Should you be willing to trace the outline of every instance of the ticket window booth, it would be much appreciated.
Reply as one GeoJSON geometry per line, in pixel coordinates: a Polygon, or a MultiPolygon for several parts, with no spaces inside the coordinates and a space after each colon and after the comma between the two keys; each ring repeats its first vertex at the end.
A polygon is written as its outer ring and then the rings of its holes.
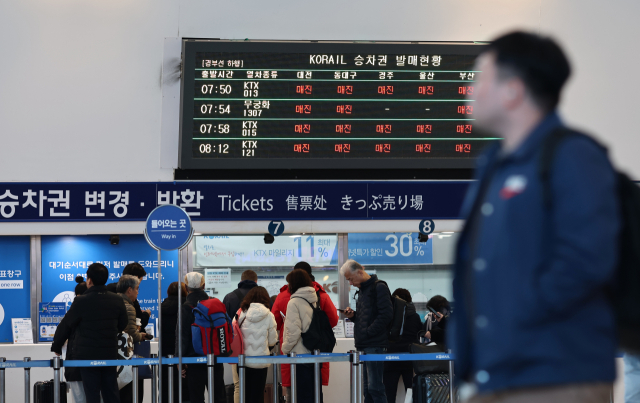
{"type": "Polygon", "coordinates": [[[432,234],[427,242],[419,242],[417,232],[316,234],[285,234],[276,238],[272,244],[266,244],[263,235],[197,235],[190,246],[189,270],[202,273],[206,280],[206,290],[210,296],[220,299],[237,288],[244,270],[254,270],[258,276],[258,284],[266,288],[271,296],[277,295],[286,283],[286,276],[297,262],[306,261],[311,265],[315,281],[321,284],[337,308],[343,309],[348,306],[355,308],[355,287],[350,287],[338,270],[347,259],[353,259],[361,263],[370,274],[377,274],[380,279],[387,282],[392,293],[396,288],[405,288],[411,293],[418,312],[424,321],[427,300],[436,295],[441,295],[452,302],[452,275],[451,266],[457,233],[448,231],[432,234]]]}

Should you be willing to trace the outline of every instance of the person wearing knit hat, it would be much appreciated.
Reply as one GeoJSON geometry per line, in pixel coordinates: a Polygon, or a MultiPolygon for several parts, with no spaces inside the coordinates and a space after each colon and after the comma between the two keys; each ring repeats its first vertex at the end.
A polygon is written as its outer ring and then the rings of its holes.
{"type": "MultiPolygon", "coordinates": [[[[208,294],[204,291],[205,283],[204,277],[201,273],[195,272],[191,272],[184,276],[184,282],[187,289],[187,294],[186,301],[181,308],[182,353],[183,357],[198,357],[192,343],[191,326],[195,321],[193,310],[200,302],[209,299],[208,294]]],[[[204,399],[205,389],[207,385],[207,368],[206,364],[189,364],[184,366],[186,369],[186,379],[188,387],[190,400],[193,403],[204,403],[204,399]]],[[[224,366],[220,362],[214,365],[214,403],[226,403],[226,394],[224,382],[224,366]]],[[[178,350],[178,340],[176,340],[176,353],[178,350]]]]}

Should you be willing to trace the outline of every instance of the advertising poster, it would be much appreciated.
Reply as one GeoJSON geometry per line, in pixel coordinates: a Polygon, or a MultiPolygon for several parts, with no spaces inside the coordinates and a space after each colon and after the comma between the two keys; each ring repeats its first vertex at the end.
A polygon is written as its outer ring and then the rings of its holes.
{"type": "MultiPolygon", "coordinates": [[[[109,271],[109,279],[106,284],[118,282],[126,265],[136,261],[142,265],[147,273],[140,285],[138,299],[142,310],[150,309],[151,313],[151,321],[157,317],[157,300],[158,290],[157,286],[158,268],[157,251],[149,246],[143,235],[120,235],[119,245],[110,245],[109,235],[94,235],[90,236],[42,236],[42,301],[63,302],[70,306],[75,296],[76,276],[81,275],[86,279],[86,272],[89,265],[95,262],[102,263],[109,271]]],[[[178,272],[179,264],[178,251],[163,251],[161,267],[162,277],[162,294],[164,299],[167,295],[166,291],[170,283],[178,280],[178,272]]]]}
{"type": "Polygon", "coordinates": [[[337,237],[333,235],[320,236],[312,235],[277,236],[272,244],[265,244],[262,236],[199,236],[195,238],[196,266],[201,267],[267,267],[292,266],[302,260],[306,261],[314,267],[337,266],[337,237]]]}
{"type": "Polygon", "coordinates": [[[9,343],[15,339],[15,329],[11,323],[13,318],[27,318],[31,316],[30,309],[30,236],[1,236],[0,241],[0,342],[9,343]]]}
{"type": "Polygon", "coordinates": [[[433,242],[431,238],[425,243],[420,243],[418,237],[420,233],[398,233],[349,233],[348,238],[349,258],[357,261],[361,264],[366,266],[377,265],[410,265],[433,264],[433,257],[432,248],[433,242]]]}
{"type": "Polygon", "coordinates": [[[10,327],[12,334],[13,344],[33,344],[32,322],[30,318],[12,318],[10,327]]]}
{"type": "Polygon", "coordinates": [[[58,325],[64,316],[67,310],[67,304],[63,302],[39,302],[38,327],[38,333],[39,335],[38,340],[41,342],[52,342],[58,325]]]}

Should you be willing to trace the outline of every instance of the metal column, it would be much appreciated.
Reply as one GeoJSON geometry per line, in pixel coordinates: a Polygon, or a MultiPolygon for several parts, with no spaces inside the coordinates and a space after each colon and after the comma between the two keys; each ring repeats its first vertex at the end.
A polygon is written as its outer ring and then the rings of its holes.
{"type": "MultiPolygon", "coordinates": [[[[339,309],[344,309],[349,306],[349,291],[350,287],[347,281],[343,275],[339,274],[338,281],[339,309]]],[[[338,234],[338,271],[349,258],[348,251],[348,234],[338,234]]],[[[340,311],[340,318],[343,319],[345,318],[344,314],[340,311]]]]}
{"type": "MultiPolygon", "coordinates": [[[[278,403],[279,401],[278,386],[278,366],[279,365],[274,362],[273,367],[273,388],[272,395],[273,403],[278,403]]],[[[276,352],[272,352],[270,356],[276,356],[276,352]]],[[[0,403],[4,403],[5,402],[0,402],[0,403]]]]}
{"type": "MultiPolygon", "coordinates": [[[[26,367],[24,369],[24,391],[25,403],[30,403],[30,368],[26,367]]],[[[26,357],[25,357],[23,361],[26,362],[30,362],[32,358],[26,357]]]]}
{"type": "MultiPolygon", "coordinates": [[[[290,377],[291,381],[290,394],[290,402],[292,403],[296,403],[297,401],[297,381],[296,364],[291,363],[293,364],[290,364],[290,377]]],[[[292,352],[287,355],[290,357],[295,358],[297,354],[294,352],[292,352]]],[[[239,402],[242,403],[244,402],[239,402]]]]}
{"type": "Polygon", "coordinates": [[[133,397],[132,402],[135,403],[139,403],[138,400],[138,366],[133,365],[132,368],[133,379],[132,380],[132,391],[133,397]]]}
{"type": "MultiPolygon", "coordinates": [[[[321,403],[322,382],[321,371],[321,363],[317,362],[318,363],[314,363],[314,399],[315,403],[321,403]]],[[[319,356],[321,351],[316,349],[313,353],[314,355],[319,356]]]]}
{"type": "Polygon", "coordinates": [[[207,354],[207,362],[208,384],[208,394],[209,402],[214,402],[214,370],[215,358],[213,354],[207,354]]]}
{"type": "MultiPolygon", "coordinates": [[[[5,397],[6,395],[6,386],[5,369],[2,367],[0,367],[0,403],[6,403],[5,397]]],[[[6,358],[4,357],[0,357],[0,363],[2,363],[6,362],[6,358]]]]}
{"type": "Polygon", "coordinates": [[[60,356],[55,356],[52,361],[54,374],[53,372],[54,377],[53,382],[54,382],[53,387],[53,392],[54,394],[53,399],[54,403],[60,403],[61,401],[60,397],[61,397],[60,385],[61,377],[61,370],[62,364],[60,356]]]}
{"type": "Polygon", "coordinates": [[[238,357],[238,366],[237,366],[239,382],[239,403],[245,403],[245,389],[246,385],[245,372],[245,355],[241,353],[238,357]]]}
{"type": "MultiPolygon", "coordinates": [[[[173,377],[174,365],[172,364],[167,367],[167,374],[168,384],[167,388],[168,396],[168,403],[174,403],[173,401],[174,389],[173,377]]],[[[171,359],[171,358],[175,357],[172,355],[168,355],[167,357],[171,359]]]]}
{"type": "MultiPolygon", "coordinates": [[[[159,381],[158,374],[158,370],[159,364],[158,366],[154,365],[153,364],[151,368],[152,370],[151,389],[152,395],[151,399],[152,403],[158,403],[158,386],[161,382],[159,381]]],[[[153,359],[158,358],[158,354],[151,354],[149,357],[153,359]]]]}
{"type": "Polygon", "coordinates": [[[359,358],[355,350],[349,350],[351,364],[350,373],[350,380],[351,390],[350,403],[357,403],[358,385],[358,374],[359,358]]]}
{"type": "Polygon", "coordinates": [[[357,351],[356,353],[358,357],[358,361],[359,365],[357,367],[357,373],[358,387],[357,398],[356,403],[363,403],[364,398],[363,375],[363,374],[366,369],[364,368],[366,364],[360,361],[360,355],[363,355],[364,353],[357,351]]]}
{"type": "MultiPolygon", "coordinates": [[[[161,327],[161,311],[162,295],[161,282],[162,278],[161,269],[161,252],[162,251],[158,250],[158,268],[157,272],[158,276],[158,298],[157,303],[158,307],[157,314],[157,321],[156,336],[158,339],[158,355],[159,363],[157,367],[157,371],[158,379],[161,378],[162,372],[162,350],[161,327]]],[[[156,382],[152,380],[153,386],[157,385],[157,393],[161,394],[162,387],[161,382],[153,383],[156,382]]],[[[157,400],[152,400],[153,403],[157,403],[157,400]]],[[[179,298],[178,302],[180,305],[181,300],[179,298]]],[[[177,288],[181,288],[179,283],[177,288]]],[[[179,305],[179,311],[181,307],[179,305]]]]}
{"type": "MultiPolygon", "coordinates": [[[[450,403],[454,403],[457,399],[455,399],[454,384],[454,364],[453,360],[449,360],[449,385],[450,403]]],[[[451,354],[451,350],[449,350],[449,354],[451,354]]]]}

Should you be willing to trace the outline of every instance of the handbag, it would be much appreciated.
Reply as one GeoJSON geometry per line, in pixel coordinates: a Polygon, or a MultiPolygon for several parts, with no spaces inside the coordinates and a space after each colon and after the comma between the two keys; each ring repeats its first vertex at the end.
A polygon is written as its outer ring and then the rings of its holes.
{"type": "MultiPolygon", "coordinates": [[[[449,370],[449,362],[442,360],[421,360],[417,361],[413,361],[413,365],[414,371],[417,375],[428,374],[447,373],[449,370]]],[[[414,344],[409,345],[409,350],[411,354],[432,353],[446,353],[446,348],[442,345],[434,343],[428,345],[414,344]]]]}
{"type": "MultiPolygon", "coordinates": [[[[118,335],[118,349],[119,359],[124,360],[130,360],[133,356],[133,350],[134,350],[132,337],[126,332],[123,332],[118,335]]],[[[127,385],[131,382],[133,378],[132,371],[132,367],[127,365],[117,366],[117,378],[118,388],[121,389],[127,385]]]]}
{"type": "Polygon", "coordinates": [[[241,327],[246,317],[244,318],[242,322],[238,323],[238,320],[243,310],[239,309],[236,314],[234,318],[232,323],[233,333],[233,340],[231,344],[231,348],[232,352],[229,357],[236,357],[241,354],[244,354],[244,342],[241,327]]]}
{"type": "MultiPolygon", "coordinates": [[[[135,344],[134,347],[134,353],[137,357],[142,358],[150,358],[151,345],[150,341],[146,340],[135,344]]],[[[142,365],[138,367],[138,379],[152,379],[152,374],[151,367],[148,365],[142,365]]]]}

